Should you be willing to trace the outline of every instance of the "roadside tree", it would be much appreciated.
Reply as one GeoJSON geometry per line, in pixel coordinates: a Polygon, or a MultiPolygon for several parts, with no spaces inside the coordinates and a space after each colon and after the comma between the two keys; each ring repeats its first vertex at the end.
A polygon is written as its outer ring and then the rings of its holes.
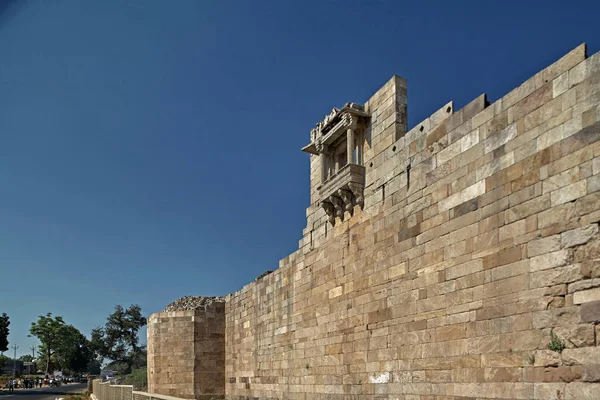
{"type": "Polygon", "coordinates": [[[60,346],[61,338],[65,324],[63,318],[59,316],[52,317],[52,313],[48,313],[44,316],[39,316],[38,321],[31,324],[30,331],[30,335],[37,337],[41,343],[40,348],[40,352],[45,360],[45,373],[48,374],[51,370],[51,365],[52,357],[60,346]]]}
{"type": "Polygon", "coordinates": [[[113,369],[125,374],[130,373],[133,368],[140,368],[146,366],[145,347],[139,344],[139,330],[146,325],[146,319],[142,314],[140,305],[130,305],[126,310],[120,305],[116,305],[114,311],[108,317],[104,327],[98,327],[92,330],[91,341],[91,349],[102,359],[108,359],[112,362],[107,367],[113,369]]]}
{"type": "Polygon", "coordinates": [[[7,314],[3,312],[0,316],[0,352],[3,352],[8,350],[8,344],[9,344],[8,340],[10,320],[7,314]]]}

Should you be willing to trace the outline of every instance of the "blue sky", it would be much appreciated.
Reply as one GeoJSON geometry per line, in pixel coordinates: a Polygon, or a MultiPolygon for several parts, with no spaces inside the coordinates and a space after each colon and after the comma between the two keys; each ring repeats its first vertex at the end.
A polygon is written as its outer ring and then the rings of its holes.
{"type": "Polygon", "coordinates": [[[587,41],[590,55],[600,49],[600,29],[597,24],[600,3],[552,1],[471,2],[332,1],[252,1],[64,0],[60,1],[0,0],[0,310],[8,313],[12,319],[10,340],[24,354],[36,340],[26,337],[30,323],[40,314],[54,312],[87,334],[94,326],[101,325],[116,304],[139,303],[146,314],[162,310],[168,303],[183,295],[221,295],[235,291],[296,249],[305,223],[305,208],[309,205],[308,156],[299,149],[308,142],[310,128],[332,108],[348,101],[364,102],[395,73],[408,79],[409,125],[414,125],[452,99],[457,109],[485,91],[492,102],[579,44],[587,41]]]}

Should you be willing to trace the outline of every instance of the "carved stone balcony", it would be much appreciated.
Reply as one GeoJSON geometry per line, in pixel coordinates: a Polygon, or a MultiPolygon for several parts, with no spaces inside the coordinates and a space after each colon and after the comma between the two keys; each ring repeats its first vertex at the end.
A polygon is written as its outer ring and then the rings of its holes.
{"type": "Polygon", "coordinates": [[[329,221],[334,225],[336,216],[343,220],[345,211],[352,212],[354,205],[358,205],[363,206],[364,200],[365,167],[354,164],[347,164],[325,182],[319,190],[319,194],[321,205],[329,217],[329,221]]]}

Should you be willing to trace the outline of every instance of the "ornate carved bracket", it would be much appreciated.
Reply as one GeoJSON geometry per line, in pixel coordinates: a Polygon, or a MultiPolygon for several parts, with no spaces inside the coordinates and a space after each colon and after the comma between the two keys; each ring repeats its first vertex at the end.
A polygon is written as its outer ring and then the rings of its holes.
{"type": "Polygon", "coordinates": [[[345,211],[351,212],[353,210],[352,193],[351,191],[344,189],[339,189],[337,193],[342,199],[345,206],[345,211]]]}
{"type": "Polygon", "coordinates": [[[343,220],[344,214],[343,204],[344,204],[343,200],[339,197],[333,195],[329,197],[330,202],[333,203],[336,213],[335,211],[336,216],[343,220]]]}
{"type": "Polygon", "coordinates": [[[352,182],[347,185],[348,186],[350,190],[355,197],[356,201],[356,204],[360,205],[361,208],[364,207],[364,186],[360,184],[352,182]]]}
{"type": "Polygon", "coordinates": [[[331,202],[324,200],[321,204],[323,208],[328,216],[328,219],[330,223],[335,224],[335,217],[334,206],[331,202]]]}

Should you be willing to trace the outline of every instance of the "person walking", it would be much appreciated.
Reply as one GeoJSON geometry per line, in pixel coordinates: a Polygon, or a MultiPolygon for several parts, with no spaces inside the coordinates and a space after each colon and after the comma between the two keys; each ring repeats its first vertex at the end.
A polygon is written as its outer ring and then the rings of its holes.
{"type": "Polygon", "coordinates": [[[12,378],[10,379],[9,379],[8,383],[9,393],[13,393],[14,389],[14,382],[12,378]]]}

